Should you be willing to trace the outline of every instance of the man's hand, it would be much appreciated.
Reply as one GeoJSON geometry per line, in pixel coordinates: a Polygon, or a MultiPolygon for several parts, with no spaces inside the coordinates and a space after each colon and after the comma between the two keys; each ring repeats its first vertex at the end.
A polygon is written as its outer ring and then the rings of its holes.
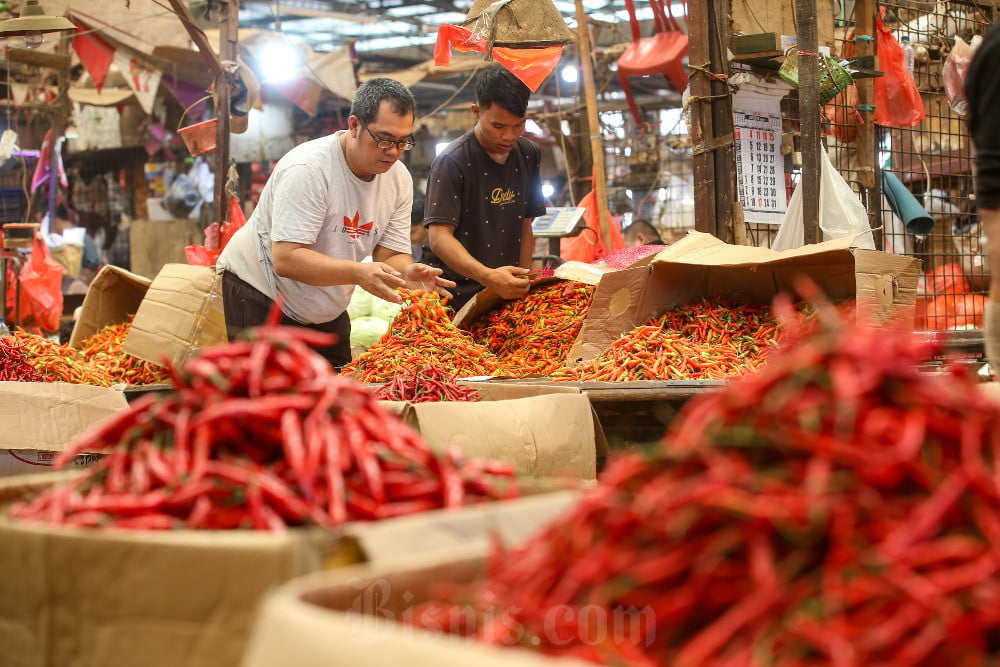
{"type": "Polygon", "coordinates": [[[387,301],[399,304],[403,301],[396,290],[401,287],[405,287],[407,283],[402,278],[400,272],[383,262],[358,263],[358,271],[356,284],[366,291],[387,301]]]}
{"type": "Polygon", "coordinates": [[[456,283],[442,277],[442,269],[434,268],[422,263],[412,263],[407,266],[403,274],[407,287],[413,289],[421,289],[437,291],[439,295],[450,298],[454,296],[445,288],[455,287],[456,283]]]}
{"type": "Polygon", "coordinates": [[[504,299],[514,299],[526,296],[530,286],[530,281],[528,277],[529,269],[513,266],[503,266],[489,271],[485,278],[484,286],[488,287],[504,299]]]}

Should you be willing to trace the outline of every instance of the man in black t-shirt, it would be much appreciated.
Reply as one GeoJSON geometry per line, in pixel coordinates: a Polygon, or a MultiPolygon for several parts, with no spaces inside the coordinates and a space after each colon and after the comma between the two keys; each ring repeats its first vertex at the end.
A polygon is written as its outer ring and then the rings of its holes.
{"type": "Polygon", "coordinates": [[[444,277],[457,283],[451,305],[457,311],[477,292],[486,286],[507,300],[527,295],[534,242],[531,226],[532,219],[546,212],[540,177],[540,148],[523,136],[530,90],[511,73],[497,64],[481,74],[476,86],[476,102],[470,107],[478,122],[473,129],[451,143],[432,163],[427,186],[424,223],[428,230],[428,250],[423,259],[428,265],[444,269],[444,277]]]}
{"type": "Polygon", "coordinates": [[[1000,62],[1000,22],[996,22],[988,31],[970,63],[965,80],[965,91],[968,102],[967,120],[976,151],[975,161],[976,173],[976,198],[977,208],[987,240],[987,250],[991,272],[991,285],[984,320],[987,359],[995,370],[1000,371],[1000,288],[1000,121],[1000,78],[996,70],[1000,62]]]}

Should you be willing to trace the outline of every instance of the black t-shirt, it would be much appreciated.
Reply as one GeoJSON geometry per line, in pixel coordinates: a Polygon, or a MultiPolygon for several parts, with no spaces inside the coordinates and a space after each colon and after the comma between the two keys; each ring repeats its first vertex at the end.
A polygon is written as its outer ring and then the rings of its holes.
{"type": "Polygon", "coordinates": [[[968,102],[967,120],[976,151],[976,194],[978,207],[991,209],[1000,208],[1000,75],[994,68],[1000,67],[1000,21],[993,24],[986,34],[983,41],[977,49],[967,71],[965,82],[965,91],[968,102]]]}
{"type": "MultiPolygon", "coordinates": [[[[455,237],[476,260],[489,268],[519,265],[524,218],[533,218],[545,213],[545,202],[541,193],[540,166],[541,153],[537,145],[525,137],[520,137],[503,165],[491,158],[476,138],[473,129],[450,144],[432,163],[426,193],[424,225],[447,224],[455,227],[455,237]]],[[[442,269],[445,277],[456,282],[458,287],[451,290],[455,297],[450,304],[457,310],[482,288],[480,284],[453,271],[429,249],[424,249],[423,262],[442,269]]]]}

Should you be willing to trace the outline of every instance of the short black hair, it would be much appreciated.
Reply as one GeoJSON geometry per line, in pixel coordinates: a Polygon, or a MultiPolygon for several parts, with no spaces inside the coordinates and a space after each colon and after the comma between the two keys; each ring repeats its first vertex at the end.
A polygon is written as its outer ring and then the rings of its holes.
{"type": "Polygon", "coordinates": [[[624,229],[623,234],[626,241],[634,241],[640,233],[654,240],[662,243],[662,240],[657,229],[648,221],[644,219],[635,219],[629,226],[624,229]]]}
{"type": "Polygon", "coordinates": [[[69,212],[67,206],[63,203],[59,203],[56,208],[55,215],[58,219],[69,220],[69,212]]]}
{"type": "Polygon", "coordinates": [[[375,121],[382,102],[388,101],[393,112],[402,116],[415,114],[416,102],[412,93],[406,86],[395,80],[381,77],[371,79],[362,84],[357,90],[352,102],[350,113],[366,125],[375,121]]]}
{"type": "Polygon", "coordinates": [[[519,117],[526,116],[531,91],[524,83],[508,70],[499,64],[495,64],[483,72],[478,78],[475,89],[476,103],[481,107],[487,108],[494,104],[519,117]]]}

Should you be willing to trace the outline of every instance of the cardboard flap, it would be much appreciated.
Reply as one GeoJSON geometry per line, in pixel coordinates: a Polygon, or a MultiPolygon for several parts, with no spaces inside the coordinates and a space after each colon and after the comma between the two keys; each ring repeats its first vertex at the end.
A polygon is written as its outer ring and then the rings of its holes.
{"type": "Polygon", "coordinates": [[[832,253],[845,253],[844,261],[851,261],[849,255],[855,238],[850,236],[805,246],[795,249],[783,251],[777,251],[761,247],[728,244],[712,235],[701,232],[690,232],[680,240],[654,256],[652,263],[665,262],[674,262],[713,266],[740,266],[763,265],[777,262],[805,265],[811,265],[814,256],[832,253]]]}
{"type": "Polygon", "coordinates": [[[594,479],[596,475],[596,449],[593,411],[587,395],[558,393],[511,400],[471,402],[426,403],[408,405],[403,412],[404,420],[419,431],[427,443],[437,451],[455,445],[468,457],[509,462],[520,472],[537,477],[554,477],[570,475],[584,479],[594,479]]]}
{"type": "Polygon", "coordinates": [[[150,279],[130,272],[116,266],[106,265],[100,271],[89,286],[81,306],[81,313],[75,323],[69,342],[69,347],[78,348],[81,343],[107,325],[125,322],[129,316],[136,313],[151,283],[150,279]]]}
{"type": "Polygon", "coordinates": [[[166,358],[180,365],[201,348],[228,340],[222,303],[221,278],[212,267],[193,266],[184,264],[166,264],[154,279],[140,305],[123,348],[124,352],[149,362],[162,365],[166,358]]]}
{"type": "Polygon", "coordinates": [[[400,665],[432,665],[439,667],[543,667],[549,666],[584,667],[588,664],[572,659],[547,656],[521,648],[496,647],[457,637],[446,637],[399,623],[409,607],[433,600],[433,588],[440,583],[469,584],[482,576],[486,552],[477,547],[456,549],[448,553],[374,566],[358,566],[302,578],[280,588],[269,595],[262,607],[249,642],[242,667],[269,667],[287,664],[299,667],[327,667],[333,660],[340,667],[386,667],[400,665]]]}
{"type": "Polygon", "coordinates": [[[437,510],[387,521],[354,523],[345,527],[345,534],[358,542],[366,563],[378,563],[399,558],[401,544],[405,544],[409,553],[452,552],[456,549],[477,546],[486,551],[490,548],[492,535],[498,535],[505,545],[517,544],[525,540],[542,527],[558,517],[579,498],[581,491],[565,490],[540,494],[507,501],[486,503],[465,507],[461,511],[437,510]]]}
{"type": "Polygon", "coordinates": [[[0,436],[0,449],[32,449],[48,451],[61,451],[74,439],[94,424],[126,408],[128,404],[122,392],[103,387],[57,383],[0,382],[0,436]]]}

